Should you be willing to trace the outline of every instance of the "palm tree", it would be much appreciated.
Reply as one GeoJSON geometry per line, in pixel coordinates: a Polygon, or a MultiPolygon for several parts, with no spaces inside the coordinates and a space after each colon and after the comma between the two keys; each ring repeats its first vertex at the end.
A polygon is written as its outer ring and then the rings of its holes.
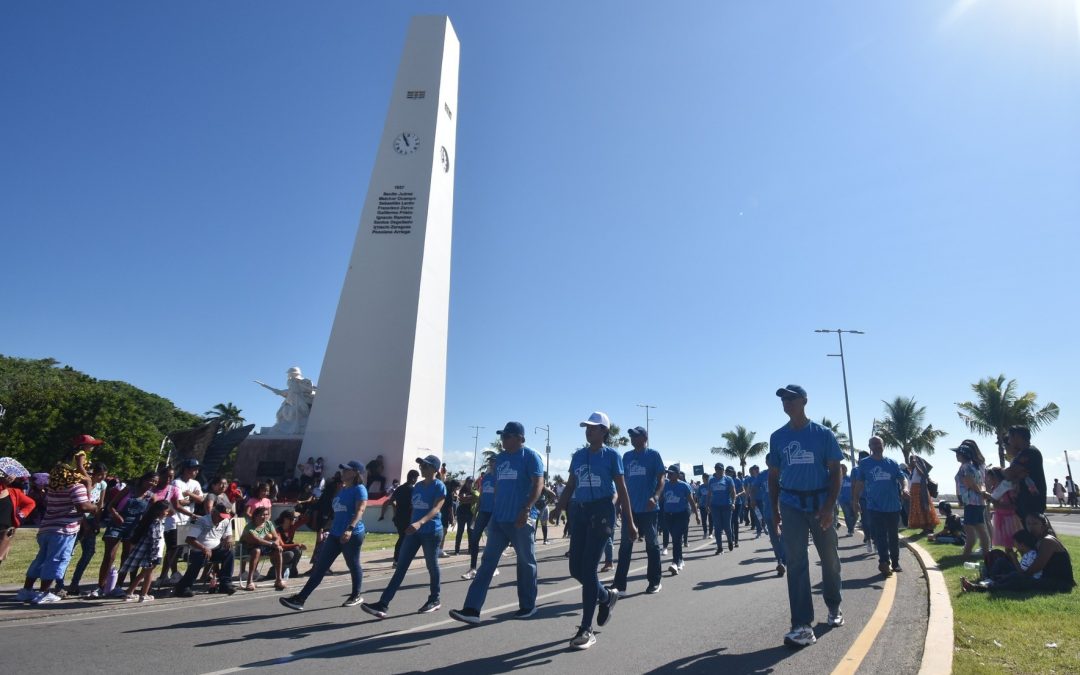
{"type": "Polygon", "coordinates": [[[710,448],[712,453],[738,459],[745,475],[747,459],[765,452],[768,448],[768,442],[753,443],[756,433],[748,430],[741,425],[737,425],[734,431],[724,432],[721,437],[726,441],[726,446],[710,448]]]}
{"type": "Polygon", "coordinates": [[[823,417],[820,424],[831,431],[834,435],[841,449],[845,454],[849,454],[852,446],[847,434],[841,431],[839,423],[831,421],[828,417],[823,417]]]}
{"type": "Polygon", "coordinates": [[[1018,395],[1018,386],[1015,379],[1007,380],[1004,374],[995,377],[986,378],[971,386],[977,400],[955,404],[959,407],[958,414],[969,430],[980,434],[996,436],[1000,465],[1005,466],[1005,450],[1008,427],[1016,425],[1027,426],[1034,432],[1056,420],[1059,414],[1059,407],[1052,401],[1039,409],[1037,402],[1037,395],[1034,391],[1018,395]]]}
{"type": "Polygon", "coordinates": [[[627,436],[621,435],[621,430],[619,426],[613,423],[608,429],[608,433],[605,442],[608,446],[613,448],[622,447],[629,445],[629,439],[627,436]]]}
{"type": "Polygon", "coordinates": [[[211,410],[204,413],[204,421],[218,420],[220,424],[219,428],[223,431],[228,431],[242,427],[246,420],[241,415],[242,411],[231,402],[216,404],[211,410]]]}
{"type": "Polygon", "coordinates": [[[885,447],[899,449],[902,453],[906,464],[909,460],[910,454],[914,452],[933,454],[936,440],[944,436],[946,432],[934,429],[932,425],[923,426],[926,413],[925,406],[920,406],[913,397],[898,396],[892,401],[883,401],[886,413],[884,419],[875,421],[874,433],[881,438],[885,447]]]}

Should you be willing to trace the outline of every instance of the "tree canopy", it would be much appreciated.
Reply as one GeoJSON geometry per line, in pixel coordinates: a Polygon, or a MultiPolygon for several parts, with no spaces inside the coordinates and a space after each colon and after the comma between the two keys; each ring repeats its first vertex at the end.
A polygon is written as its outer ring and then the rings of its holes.
{"type": "Polygon", "coordinates": [[[167,399],[144,391],[126,382],[98,380],[50,358],[34,360],[0,356],[0,402],[8,411],[0,421],[0,454],[13,456],[33,471],[48,471],[70,445],[72,438],[80,434],[90,434],[105,442],[90,453],[91,461],[104,461],[112,474],[131,476],[154,467],[158,460],[162,441],[169,432],[198,425],[202,418],[179,409],[167,399]]]}
{"type": "Polygon", "coordinates": [[[972,401],[956,403],[959,417],[971,431],[995,437],[999,454],[999,461],[1002,466],[1006,464],[1005,450],[1007,431],[1010,426],[1023,425],[1035,432],[1056,420],[1059,414],[1059,407],[1052,402],[1040,407],[1035,392],[1020,393],[1016,379],[1007,379],[1003,373],[996,377],[989,377],[971,385],[976,398],[972,401]]]}
{"type": "Polygon", "coordinates": [[[930,454],[934,453],[936,441],[947,434],[931,425],[923,426],[926,413],[925,406],[920,406],[913,397],[896,396],[892,401],[882,401],[885,407],[885,417],[877,422],[874,431],[882,440],[885,447],[899,449],[902,453],[906,464],[912,452],[930,454]]]}
{"type": "Polygon", "coordinates": [[[727,442],[725,446],[711,448],[712,454],[719,454],[739,460],[741,469],[745,474],[747,459],[761,454],[768,450],[769,442],[753,442],[757,432],[749,431],[742,425],[737,425],[733,431],[724,432],[721,437],[727,442]]]}

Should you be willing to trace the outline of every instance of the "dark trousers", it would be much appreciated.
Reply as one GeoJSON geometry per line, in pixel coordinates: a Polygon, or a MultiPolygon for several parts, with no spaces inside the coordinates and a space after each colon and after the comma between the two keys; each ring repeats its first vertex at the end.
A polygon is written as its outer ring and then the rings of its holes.
{"type": "Polygon", "coordinates": [[[193,547],[189,554],[188,566],[182,578],[176,587],[177,591],[190,589],[204,566],[208,562],[221,564],[221,585],[227,587],[232,585],[234,555],[231,547],[213,549],[209,558],[199,549],[193,547]]]}
{"type": "Polygon", "coordinates": [[[350,573],[352,585],[351,590],[351,596],[360,596],[363,575],[360,554],[365,535],[361,534],[352,536],[349,541],[343,544],[338,536],[329,535],[320,549],[319,554],[304,586],[298,595],[301,602],[304,602],[322,581],[325,575],[339,555],[343,554],[350,573]]]}
{"type": "Polygon", "coordinates": [[[703,537],[707,537],[711,530],[711,514],[707,506],[700,506],[699,511],[703,533],[703,537]]]}
{"type": "MultiPolygon", "coordinates": [[[[639,535],[644,538],[647,558],[647,580],[650,586],[659,584],[661,579],[660,553],[657,528],[658,518],[658,511],[631,514],[639,535]]],[[[625,590],[632,555],[632,551],[635,541],[629,538],[629,529],[624,526],[621,530],[621,538],[616,569],[613,584],[616,589],[625,590]]]]}
{"type": "Polygon", "coordinates": [[[722,534],[726,534],[728,538],[729,549],[733,548],[734,542],[734,536],[732,530],[732,509],[731,505],[712,505],[712,517],[717,550],[721,550],[723,539],[722,534]]]}
{"type": "Polygon", "coordinates": [[[474,519],[474,515],[471,507],[460,507],[457,511],[457,530],[455,540],[455,555],[460,554],[462,538],[466,531],[470,529],[474,519]]]}
{"type": "Polygon", "coordinates": [[[899,565],[899,541],[898,532],[901,512],[889,512],[869,511],[869,517],[873,541],[878,554],[879,564],[886,564],[899,565]]]}
{"type": "Polygon", "coordinates": [[[394,560],[397,561],[399,557],[401,546],[403,541],[406,536],[406,530],[411,523],[408,521],[400,521],[395,519],[393,522],[398,535],[398,537],[395,543],[394,552],[394,560]]]}
{"type": "Polygon", "coordinates": [[[490,521],[492,512],[486,512],[482,511],[477,514],[475,522],[469,533],[468,545],[471,562],[470,569],[477,569],[477,565],[480,540],[490,521]]]}
{"type": "MultiPolygon", "coordinates": [[[[80,534],[77,540],[81,548],[81,553],[76,565],[69,588],[78,589],[82,577],[85,571],[95,554],[98,533],[96,529],[92,530],[88,530],[84,529],[80,534]]],[[[63,586],[61,579],[61,587],[63,586]]]]}
{"type": "Polygon", "coordinates": [[[615,517],[614,505],[608,500],[598,500],[593,502],[575,503],[574,512],[571,518],[571,530],[569,550],[569,571],[572,577],[582,584],[582,605],[583,615],[581,627],[591,630],[597,602],[608,602],[609,592],[600,582],[597,570],[604,549],[610,540],[615,517]]]}
{"type": "Polygon", "coordinates": [[[689,511],[671,513],[667,512],[664,514],[667,525],[667,530],[671,533],[673,548],[672,562],[678,565],[683,563],[683,541],[689,528],[689,519],[690,515],[689,511]]]}
{"type": "Polygon", "coordinates": [[[739,531],[741,523],[743,506],[737,502],[732,509],[732,533],[733,541],[736,545],[739,541],[739,531]]]}

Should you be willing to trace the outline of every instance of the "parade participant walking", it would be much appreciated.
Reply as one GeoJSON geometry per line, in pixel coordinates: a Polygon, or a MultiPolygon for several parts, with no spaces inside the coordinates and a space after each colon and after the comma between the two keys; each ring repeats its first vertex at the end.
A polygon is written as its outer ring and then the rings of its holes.
{"type": "MultiPolygon", "coordinates": [[[[662,496],[662,500],[664,507],[664,515],[672,540],[673,547],[672,560],[668,569],[673,576],[679,574],[685,565],[683,554],[683,544],[689,524],[689,519],[691,512],[698,518],[696,500],[693,493],[693,489],[681,478],[678,465],[673,465],[667,468],[667,480],[664,485],[662,496]]],[[[622,557],[620,552],[620,562],[622,557]]]]}
{"type": "Polygon", "coordinates": [[[714,475],[708,480],[708,503],[714,530],[716,548],[715,555],[720,555],[723,551],[723,534],[727,534],[729,551],[734,549],[734,536],[732,530],[732,506],[736,495],[733,480],[726,475],[724,465],[718,462],[714,466],[714,475]]]}
{"type": "Polygon", "coordinates": [[[373,604],[361,603],[361,610],[380,619],[386,618],[389,607],[418,551],[422,548],[430,579],[428,600],[416,613],[430,613],[440,609],[440,574],[438,551],[443,532],[439,516],[443,504],[447,497],[446,485],[435,477],[442,463],[436,455],[430,455],[417,459],[424,480],[415,485],[412,492],[412,522],[406,529],[406,536],[402,543],[394,574],[382,594],[379,601],[373,604]]]}
{"type": "Polygon", "coordinates": [[[710,507],[709,498],[709,488],[707,480],[703,480],[701,484],[697,486],[696,492],[698,508],[700,515],[699,521],[703,529],[703,538],[707,539],[712,536],[710,507]]]}
{"type": "Polygon", "coordinates": [[[567,486],[555,510],[556,520],[572,497],[575,503],[574,513],[571,519],[571,537],[569,555],[570,574],[582,584],[582,622],[569,647],[576,649],[587,649],[597,642],[592,630],[593,615],[595,611],[597,625],[605,626],[620,595],[617,590],[605,588],[599,581],[597,569],[603,550],[613,531],[615,512],[613,498],[617,495],[623,512],[622,527],[627,529],[629,538],[633,540],[637,538],[624,477],[622,459],[618,452],[605,445],[610,427],[609,417],[604,412],[594,412],[588,419],[580,424],[586,431],[587,446],[576,451],[572,457],[567,486]]]}
{"type": "Polygon", "coordinates": [[[735,496],[732,503],[732,535],[735,549],[739,546],[739,531],[743,513],[744,501],[745,497],[743,480],[738,477],[734,466],[728,466],[725,471],[727,477],[731,479],[733,483],[735,492],[735,496]]]}
{"type": "Polygon", "coordinates": [[[539,453],[524,445],[525,438],[523,424],[509,421],[499,433],[504,448],[495,461],[495,502],[486,545],[479,569],[468,590],[463,609],[450,611],[449,616],[456,620],[471,624],[479,623],[480,615],[493,574],[505,549],[512,544],[515,550],[517,565],[517,588],[519,607],[514,618],[528,618],[534,614],[537,591],[537,567],[535,557],[535,534],[534,523],[538,515],[535,503],[543,489],[543,461],[539,453]]]}
{"type": "Polygon", "coordinates": [[[871,456],[859,461],[859,480],[853,484],[853,501],[858,502],[860,496],[866,492],[867,516],[879,561],[878,569],[886,578],[894,572],[902,571],[899,562],[899,531],[901,502],[901,493],[907,494],[907,484],[898,464],[893,460],[883,456],[884,447],[881,437],[874,436],[869,441],[871,456]]]}
{"type": "Polygon", "coordinates": [[[350,607],[362,603],[360,595],[363,575],[361,563],[361,550],[366,532],[363,517],[369,495],[362,479],[364,467],[358,460],[339,465],[344,485],[333,500],[333,518],[327,538],[321,546],[315,563],[303,588],[296,595],[278,599],[281,604],[293,610],[302,610],[306,601],[319,585],[337,557],[343,554],[351,577],[351,592],[341,606],[350,607]]]}
{"type": "MultiPolygon", "coordinates": [[[[623,454],[622,459],[634,528],[640,536],[644,537],[647,560],[647,595],[661,591],[661,556],[658,537],[658,509],[666,479],[665,466],[659,452],[647,446],[648,437],[645,429],[639,426],[628,430],[633,449],[623,454]]],[[[628,528],[621,529],[621,537],[613,586],[619,593],[625,593],[635,538],[630,539],[628,528]]]]}
{"type": "MultiPolygon", "coordinates": [[[[848,536],[852,536],[858,517],[858,513],[856,509],[853,505],[853,479],[848,473],[846,464],[841,464],[842,477],[841,480],[841,487],[838,498],[838,504],[843,514],[848,536]]],[[[838,521],[835,528],[839,531],[840,525],[838,521]]]]}
{"type": "Polygon", "coordinates": [[[786,557],[778,528],[774,525],[772,500],[769,482],[769,471],[759,473],[758,479],[760,500],[761,521],[768,537],[777,563],[776,569],[777,577],[782,577],[786,572],[786,557]]]}
{"type": "MultiPolygon", "coordinates": [[[[468,544],[471,562],[470,567],[460,578],[468,580],[473,579],[477,573],[480,540],[487,528],[495,505],[495,485],[496,481],[495,466],[497,455],[492,454],[489,458],[487,465],[481,477],[480,484],[480,494],[476,519],[469,533],[468,544]]],[[[496,577],[499,573],[497,566],[492,575],[496,577]]]]}
{"type": "Polygon", "coordinates": [[[471,527],[474,520],[475,508],[478,497],[478,490],[473,478],[467,477],[459,492],[456,520],[458,528],[456,534],[454,555],[460,555],[462,538],[471,527]]]}
{"type": "Polygon", "coordinates": [[[784,637],[785,644],[799,649],[817,642],[813,630],[814,614],[806,540],[811,536],[818,553],[822,570],[823,598],[828,608],[827,626],[838,627],[844,623],[841,605],[841,580],[836,531],[832,526],[834,509],[840,488],[842,453],[833,432],[806,417],[807,391],[799,385],[789,385],[776,390],[790,421],[771,435],[767,460],[769,468],[769,488],[774,527],[779,530],[787,561],[787,582],[792,628],[784,637]]]}
{"type": "Polygon", "coordinates": [[[398,535],[394,549],[393,567],[396,567],[402,543],[407,535],[406,531],[412,520],[412,503],[413,491],[420,476],[419,470],[411,469],[407,474],[406,484],[399,486],[391,497],[394,508],[392,520],[398,535]]]}
{"type": "MultiPolygon", "coordinates": [[[[4,469],[12,473],[22,475],[26,473],[25,469],[12,458],[3,458],[0,462],[0,565],[4,562],[13,543],[13,539],[23,520],[30,516],[37,506],[36,502],[28,496],[20,489],[13,486],[14,476],[8,474],[4,469]]],[[[86,517],[93,517],[92,513],[86,517]]]]}

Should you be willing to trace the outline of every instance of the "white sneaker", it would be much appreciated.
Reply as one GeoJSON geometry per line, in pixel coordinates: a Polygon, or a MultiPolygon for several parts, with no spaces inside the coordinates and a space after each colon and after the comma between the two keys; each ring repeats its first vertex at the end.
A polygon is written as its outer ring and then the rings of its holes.
{"type": "Polygon", "coordinates": [[[827,624],[832,627],[839,627],[844,625],[844,618],[842,612],[838,609],[835,613],[829,612],[827,619],[827,624]]]}
{"type": "Polygon", "coordinates": [[[578,632],[570,642],[570,646],[572,649],[583,650],[587,649],[595,644],[596,640],[592,631],[586,628],[579,628],[578,632]]]}
{"type": "Polygon", "coordinates": [[[678,565],[674,563],[672,563],[669,567],[669,572],[670,572],[672,576],[680,574],[679,573],[680,569],[678,565]]]}
{"type": "Polygon", "coordinates": [[[664,547],[660,552],[661,557],[667,557],[668,555],[668,548],[664,547]]]}
{"type": "Polygon", "coordinates": [[[494,576],[498,576],[499,574],[499,569],[497,568],[495,568],[493,575],[494,576]]]}
{"type": "Polygon", "coordinates": [[[795,626],[784,638],[784,643],[790,647],[801,648],[816,643],[816,638],[811,627],[807,625],[795,626]]]}
{"type": "Polygon", "coordinates": [[[477,573],[477,570],[471,567],[468,571],[461,575],[461,578],[465,580],[469,580],[474,579],[477,573]]]}
{"type": "Polygon", "coordinates": [[[871,553],[873,553],[873,542],[869,540],[866,543],[866,552],[871,553]]]}
{"type": "Polygon", "coordinates": [[[31,601],[31,603],[37,605],[44,604],[48,604],[60,602],[61,598],[58,596],[50,592],[38,592],[31,601]]]}
{"type": "Polygon", "coordinates": [[[128,595],[125,595],[124,600],[125,603],[134,602],[138,602],[139,600],[139,596],[132,594],[128,595]]]}
{"type": "Polygon", "coordinates": [[[38,593],[32,589],[20,588],[16,595],[16,600],[21,602],[25,602],[32,601],[38,593]]]}

